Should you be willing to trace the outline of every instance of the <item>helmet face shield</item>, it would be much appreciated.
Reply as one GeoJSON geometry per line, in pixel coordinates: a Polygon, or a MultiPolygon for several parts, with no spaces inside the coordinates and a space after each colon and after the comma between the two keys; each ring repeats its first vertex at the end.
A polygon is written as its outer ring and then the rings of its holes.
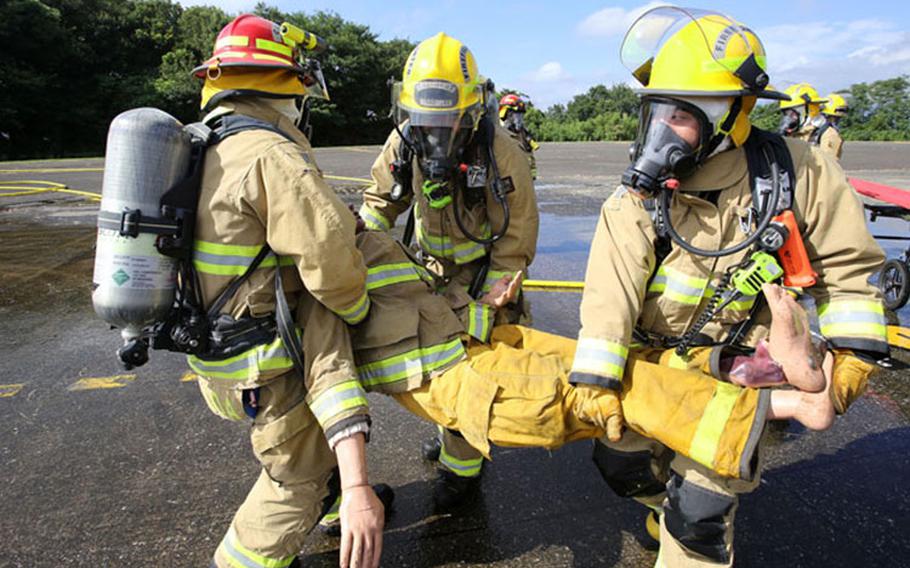
{"type": "Polygon", "coordinates": [[[664,180],[671,178],[686,178],[695,171],[700,153],[706,147],[712,128],[705,113],[695,106],[684,101],[658,97],[645,97],[642,102],[638,134],[630,156],[632,163],[623,175],[623,183],[641,194],[651,194],[657,191],[664,180]]]}
{"type": "Polygon", "coordinates": [[[472,84],[457,84],[441,80],[425,80],[412,84],[394,83],[392,89],[392,116],[396,124],[408,123],[411,143],[415,149],[424,175],[434,181],[444,181],[456,166],[462,150],[469,140],[480,118],[482,109],[481,104],[472,104],[462,108],[461,102],[465,100],[465,94],[473,94],[479,85],[472,84]]]}
{"type": "MultiPolygon", "coordinates": [[[[679,51],[677,44],[685,46],[685,57],[697,59],[697,67],[700,74],[728,76],[733,75],[735,79],[731,78],[737,85],[718,79],[726,85],[718,94],[730,95],[741,94],[751,94],[764,97],[773,97],[777,94],[766,90],[768,77],[764,70],[766,66],[764,48],[756,35],[730,18],[717,12],[668,6],[662,6],[648,11],[632,24],[623,41],[620,54],[622,63],[645,88],[663,87],[652,84],[652,71],[659,54],[666,49],[670,51],[679,51]]],[[[666,94],[693,94],[696,90],[709,91],[717,89],[706,84],[703,89],[691,88],[677,88],[677,93],[669,93],[674,87],[669,87],[666,94]]],[[[659,77],[656,82],[663,82],[659,77]]]]}

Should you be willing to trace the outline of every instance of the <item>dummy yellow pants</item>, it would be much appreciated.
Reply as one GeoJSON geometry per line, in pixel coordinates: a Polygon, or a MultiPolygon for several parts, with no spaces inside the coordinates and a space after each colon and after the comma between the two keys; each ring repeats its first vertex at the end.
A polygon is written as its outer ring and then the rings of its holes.
{"type": "MultiPolygon", "coordinates": [[[[468,358],[413,391],[393,395],[402,405],[415,414],[449,429],[459,431],[467,441],[489,459],[491,446],[556,448],[571,441],[603,437],[603,431],[579,419],[573,410],[577,391],[567,382],[577,341],[516,325],[494,327],[491,344],[472,344],[468,349],[468,358]]],[[[656,353],[633,354],[627,366],[622,396],[625,420],[629,428],[660,443],[724,476],[736,478],[751,476],[751,458],[763,430],[767,411],[768,392],[743,388],[719,381],[699,370],[708,361],[706,350],[685,369],[673,368],[646,360],[645,355],[654,361],[656,353]]]]}

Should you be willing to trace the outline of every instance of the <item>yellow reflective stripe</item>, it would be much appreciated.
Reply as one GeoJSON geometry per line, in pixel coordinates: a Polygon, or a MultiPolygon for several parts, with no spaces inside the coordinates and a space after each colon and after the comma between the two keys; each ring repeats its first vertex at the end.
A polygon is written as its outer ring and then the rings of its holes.
{"type": "Polygon", "coordinates": [[[425,348],[417,348],[401,354],[377,361],[358,366],[357,371],[363,385],[368,386],[390,383],[437,370],[463,357],[465,353],[460,338],[455,338],[450,341],[425,348]]]}
{"type": "Polygon", "coordinates": [[[848,300],[819,305],[818,311],[821,334],[830,337],[853,337],[858,336],[871,337],[885,342],[887,335],[886,320],[884,314],[884,307],[880,302],[867,300],[848,300]]]}
{"type": "Polygon", "coordinates": [[[233,526],[231,526],[221,543],[220,547],[224,555],[232,565],[241,568],[285,568],[291,564],[297,555],[279,558],[270,558],[256,553],[245,547],[240,543],[233,526]]]}
{"type": "MultiPolygon", "coordinates": [[[[416,224],[417,239],[421,248],[433,255],[454,260],[456,264],[465,264],[486,255],[487,250],[486,246],[469,240],[455,246],[450,237],[433,235],[427,233],[419,219],[416,224]]],[[[485,222],[481,238],[487,238],[491,235],[489,224],[485,222]]]]}
{"type": "MultiPolygon", "coordinates": [[[[744,296],[726,305],[723,311],[746,311],[751,310],[756,300],[756,296],[744,296]]],[[[709,286],[705,291],[704,298],[710,298],[714,296],[715,292],[714,288],[709,286]]]]}
{"type": "Polygon", "coordinates": [[[370,305],[370,300],[365,291],[354,305],[348,308],[340,310],[332,310],[346,322],[352,325],[359,323],[365,318],[369,310],[370,305]]]}
{"type": "Polygon", "coordinates": [[[261,38],[256,38],[256,48],[281,54],[288,57],[292,57],[292,48],[289,46],[269,40],[261,38]]]}
{"type": "Polygon", "coordinates": [[[485,292],[489,292],[493,284],[497,281],[506,276],[511,276],[515,273],[511,271],[505,271],[489,270],[486,276],[482,291],[485,292]]]}
{"type": "Polygon", "coordinates": [[[690,445],[689,457],[699,463],[712,468],[720,439],[722,435],[726,424],[733,410],[739,395],[742,391],[741,387],[729,383],[717,381],[714,395],[706,406],[690,445]]]}
{"type": "Polygon", "coordinates": [[[245,256],[251,259],[255,257],[264,245],[236,245],[210,242],[196,239],[194,242],[194,250],[201,252],[220,255],[245,256]]]}
{"type": "MultiPolygon", "coordinates": [[[[192,355],[187,356],[188,364],[193,371],[202,376],[212,378],[234,380],[243,380],[255,377],[257,373],[261,371],[283,370],[292,368],[292,361],[288,356],[280,337],[276,337],[271,343],[254,347],[237,355],[225,359],[208,361],[192,355]]],[[[301,331],[297,330],[298,339],[301,331]]]]}
{"type": "Polygon", "coordinates": [[[229,52],[224,52],[217,55],[218,58],[243,58],[248,57],[248,53],[244,52],[239,52],[231,51],[229,52]]]}
{"type": "MultiPolygon", "coordinates": [[[[240,276],[246,271],[248,264],[240,265],[230,264],[226,265],[206,262],[194,259],[193,263],[196,270],[201,273],[218,276],[240,276]]],[[[266,268],[278,266],[287,267],[295,265],[293,259],[289,257],[281,257],[277,262],[275,256],[271,255],[263,260],[258,268],[266,268]]]]}
{"type": "Polygon", "coordinates": [[[368,268],[367,282],[366,287],[368,291],[398,283],[421,280],[415,265],[409,261],[402,263],[394,263],[379,265],[368,268]]]}
{"type": "Polygon", "coordinates": [[[472,302],[468,306],[468,326],[467,333],[482,342],[488,342],[491,331],[490,319],[493,312],[491,306],[482,303],[472,302]]]}
{"type": "Polygon", "coordinates": [[[378,212],[364,203],[359,210],[359,214],[364,221],[367,229],[379,231],[389,231],[391,228],[391,222],[378,212]]]}
{"type": "Polygon", "coordinates": [[[439,462],[453,473],[461,477],[475,477],[481,474],[483,457],[465,460],[461,460],[450,455],[446,450],[444,442],[440,451],[439,462]]]}
{"type": "Polygon", "coordinates": [[[276,56],[265,54],[256,53],[252,53],[252,58],[258,60],[262,60],[273,61],[288,64],[291,62],[287,59],[276,56]]]}
{"type": "Polygon", "coordinates": [[[310,404],[311,409],[321,425],[325,426],[335,416],[351,408],[368,406],[366,394],[358,380],[353,379],[330,387],[316,396],[310,404]]]}
{"type": "Polygon", "coordinates": [[[244,47],[249,44],[249,37],[245,36],[225,36],[227,37],[220,38],[216,41],[215,50],[228,46],[235,47],[243,46],[244,47]]]}
{"type": "Polygon", "coordinates": [[[606,377],[621,379],[623,375],[629,348],[620,343],[603,339],[584,337],[580,337],[577,344],[572,367],[572,372],[588,373],[606,377]]]}
{"type": "Polygon", "coordinates": [[[660,266],[648,289],[648,293],[661,293],[669,299],[681,303],[693,305],[700,303],[708,283],[708,279],[688,275],[675,269],[662,266],[660,266]]]}

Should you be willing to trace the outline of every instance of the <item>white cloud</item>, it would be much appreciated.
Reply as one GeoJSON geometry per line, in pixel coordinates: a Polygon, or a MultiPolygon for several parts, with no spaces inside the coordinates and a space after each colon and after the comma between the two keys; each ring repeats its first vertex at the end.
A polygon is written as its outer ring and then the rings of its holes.
{"type": "Polygon", "coordinates": [[[628,10],[621,7],[607,7],[591,14],[578,24],[577,30],[580,35],[592,37],[609,37],[623,35],[637,18],[646,11],[657,6],[670,5],[666,2],[653,1],[638,7],[628,10]]]}
{"type": "Polygon", "coordinates": [[[808,22],[797,25],[787,24],[755,29],[764,44],[768,54],[769,72],[773,84],[781,89],[793,83],[806,81],[814,85],[823,94],[834,90],[848,87],[853,83],[873,81],[910,73],[910,34],[889,21],[877,19],[862,19],[858,20],[836,22],[822,21],[808,22]]]}
{"type": "Polygon", "coordinates": [[[539,83],[552,83],[570,80],[571,76],[565,70],[560,63],[556,61],[543,63],[539,68],[525,76],[525,79],[539,83]]]}

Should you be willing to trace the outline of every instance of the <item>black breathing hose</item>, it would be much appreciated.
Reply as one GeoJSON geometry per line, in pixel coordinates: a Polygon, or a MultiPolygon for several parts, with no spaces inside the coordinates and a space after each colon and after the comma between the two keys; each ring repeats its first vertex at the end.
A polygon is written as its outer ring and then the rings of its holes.
{"type": "MultiPolygon", "coordinates": [[[[672,225],[669,212],[669,207],[672,190],[665,189],[661,191],[659,202],[659,214],[663,220],[663,224],[673,242],[689,253],[700,256],[716,258],[730,255],[745,249],[754,244],[771,222],[776,212],[780,197],[781,189],[779,177],[779,169],[777,163],[768,157],[767,150],[762,150],[770,167],[772,190],[770,200],[766,202],[762,216],[756,229],[747,239],[728,248],[715,251],[711,251],[693,246],[682,238],[672,225]]],[[[760,206],[760,204],[753,204],[753,206],[760,206]]]]}
{"type": "Polygon", "coordinates": [[[491,191],[495,200],[500,204],[503,210],[503,224],[500,230],[489,238],[481,238],[469,232],[459,214],[458,199],[459,192],[457,188],[453,191],[453,215],[460,230],[468,239],[478,244],[487,245],[493,244],[504,236],[508,229],[510,222],[510,211],[507,198],[502,190],[500,175],[493,148],[495,133],[495,127],[489,118],[484,118],[486,129],[486,142],[489,160],[493,176],[491,191]]]}

